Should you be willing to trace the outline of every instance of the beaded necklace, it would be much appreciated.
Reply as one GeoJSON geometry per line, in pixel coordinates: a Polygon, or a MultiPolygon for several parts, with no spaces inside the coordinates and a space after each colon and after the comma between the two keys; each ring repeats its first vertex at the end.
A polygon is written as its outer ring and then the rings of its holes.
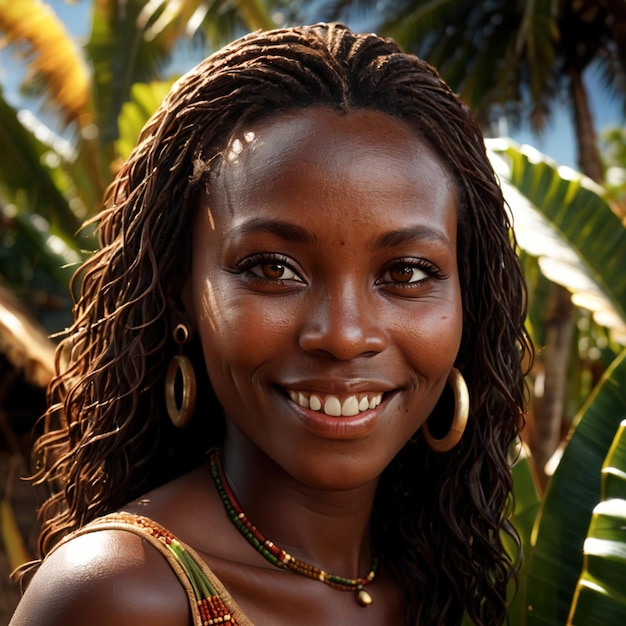
{"type": "Polygon", "coordinates": [[[231,521],[248,542],[267,560],[278,568],[290,570],[301,575],[321,582],[337,590],[356,592],[357,602],[363,607],[369,606],[373,601],[372,596],[363,588],[374,580],[378,569],[378,558],[374,558],[370,571],[366,577],[351,579],[331,574],[317,567],[302,561],[286,552],[264,537],[256,527],[252,524],[243,511],[227,481],[222,462],[220,450],[213,450],[209,456],[212,476],[217,489],[224,504],[227,515],[231,521]]]}

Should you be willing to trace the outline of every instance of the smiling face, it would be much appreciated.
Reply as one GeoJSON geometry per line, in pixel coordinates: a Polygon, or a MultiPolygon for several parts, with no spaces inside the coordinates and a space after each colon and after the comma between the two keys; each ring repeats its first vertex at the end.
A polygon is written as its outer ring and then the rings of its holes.
{"type": "Polygon", "coordinates": [[[247,442],[301,483],[328,488],[348,488],[374,480],[427,418],[439,398],[459,348],[462,330],[462,313],[456,253],[457,193],[450,174],[426,143],[404,121],[376,112],[359,110],[343,115],[317,107],[273,117],[244,128],[222,157],[218,170],[212,173],[208,194],[200,204],[194,226],[190,313],[202,343],[209,376],[227,417],[227,432],[239,431],[247,442]]]}

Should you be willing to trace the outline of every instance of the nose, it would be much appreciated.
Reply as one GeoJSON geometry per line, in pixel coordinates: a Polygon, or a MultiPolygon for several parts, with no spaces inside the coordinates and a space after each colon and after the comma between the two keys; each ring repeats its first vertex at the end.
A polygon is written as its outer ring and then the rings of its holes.
{"type": "Polygon", "coordinates": [[[321,294],[311,306],[299,337],[299,345],[304,351],[328,354],[338,360],[348,360],[363,356],[371,356],[383,351],[388,343],[387,333],[380,316],[368,298],[356,293],[356,289],[345,283],[330,291],[321,294]]]}

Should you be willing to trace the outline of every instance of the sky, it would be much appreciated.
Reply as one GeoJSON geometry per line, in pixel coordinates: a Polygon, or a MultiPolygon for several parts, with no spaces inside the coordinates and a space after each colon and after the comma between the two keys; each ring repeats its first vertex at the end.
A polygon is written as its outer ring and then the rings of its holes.
{"type": "MultiPolygon", "coordinates": [[[[564,102],[556,109],[546,133],[540,137],[533,135],[528,128],[512,133],[512,138],[521,143],[529,143],[545,154],[549,155],[560,164],[569,166],[577,169],[574,127],[573,117],[570,109],[564,102]]],[[[590,68],[583,76],[590,100],[590,105],[597,133],[601,135],[602,131],[610,127],[624,125],[624,116],[618,103],[607,95],[594,68],[590,68]]]]}
{"type": "MultiPolygon", "coordinates": [[[[577,168],[575,142],[572,117],[569,109],[564,102],[556,108],[546,131],[539,137],[535,136],[528,127],[509,132],[512,138],[520,143],[528,143],[555,160],[559,164],[577,168]]],[[[598,134],[610,126],[623,125],[624,119],[618,104],[610,99],[604,91],[598,78],[591,69],[584,76],[590,98],[590,103],[598,134]]],[[[47,0],[50,5],[69,30],[77,39],[80,46],[86,36],[89,26],[91,1],[75,0],[70,5],[64,0],[47,0]]],[[[0,81],[5,87],[4,96],[15,106],[20,102],[18,72],[9,49],[0,50],[0,81]]],[[[172,60],[171,72],[183,72],[201,60],[204,55],[202,51],[188,46],[182,51],[172,60]]]]}

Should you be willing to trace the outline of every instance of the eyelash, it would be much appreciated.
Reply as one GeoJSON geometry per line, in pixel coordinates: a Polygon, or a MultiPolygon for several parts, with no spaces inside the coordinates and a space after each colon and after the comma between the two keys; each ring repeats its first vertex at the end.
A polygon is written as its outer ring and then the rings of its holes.
{"type": "Polygon", "coordinates": [[[274,285],[286,283],[288,281],[303,282],[298,273],[292,266],[289,259],[285,256],[269,253],[259,253],[246,258],[237,265],[237,271],[246,274],[249,279],[260,281],[265,284],[274,285]],[[273,279],[256,274],[251,271],[254,267],[264,265],[279,265],[284,267],[298,276],[298,280],[291,278],[284,279],[282,278],[273,279]]]}
{"type": "MultiPolygon", "coordinates": [[[[270,285],[279,285],[291,281],[304,282],[292,265],[289,258],[282,255],[270,253],[259,253],[246,258],[239,263],[236,269],[238,273],[246,274],[249,279],[261,282],[270,285]],[[274,279],[259,275],[250,271],[255,267],[265,265],[279,265],[294,273],[299,278],[278,278],[274,279]]],[[[395,259],[386,265],[382,273],[383,276],[395,268],[408,268],[420,270],[427,275],[423,278],[412,282],[392,281],[385,281],[381,278],[376,280],[376,285],[405,289],[417,288],[432,279],[440,279],[442,275],[438,268],[428,261],[411,257],[395,259]]]]}
{"type": "Polygon", "coordinates": [[[432,279],[442,278],[442,274],[436,266],[429,262],[423,259],[409,258],[398,258],[387,264],[382,274],[383,276],[395,268],[408,268],[420,270],[427,275],[423,278],[412,282],[392,281],[384,281],[380,278],[375,283],[379,285],[388,285],[405,289],[415,288],[420,286],[432,279]]]}

